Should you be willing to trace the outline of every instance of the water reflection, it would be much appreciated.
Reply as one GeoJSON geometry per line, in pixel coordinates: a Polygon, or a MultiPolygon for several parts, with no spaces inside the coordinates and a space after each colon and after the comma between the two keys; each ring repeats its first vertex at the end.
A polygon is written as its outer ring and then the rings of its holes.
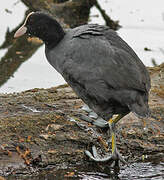
{"type": "Polygon", "coordinates": [[[129,165],[131,166],[125,169],[122,169],[119,176],[121,180],[133,179],[133,180],[137,179],[135,180],[142,179],[152,179],[156,180],[154,179],[162,180],[164,177],[164,163],[157,164],[149,163],[136,163],[131,165],[129,165]]]}
{"type": "Polygon", "coordinates": [[[13,176],[9,176],[8,179],[12,180],[13,179],[22,180],[24,179],[29,180],[33,179],[38,180],[55,180],[53,179],[62,180],[67,179],[88,180],[138,180],[142,179],[147,180],[162,180],[164,177],[164,163],[157,164],[149,163],[135,163],[128,166],[124,167],[121,168],[120,172],[114,172],[114,170],[109,170],[108,172],[104,173],[98,171],[93,171],[93,167],[91,166],[87,167],[80,167],[70,168],[55,170],[54,168],[50,167],[45,170],[41,170],[39,174],[34,176],[30,175],[31,176],[22,176],[18,175],[13,176]]]}

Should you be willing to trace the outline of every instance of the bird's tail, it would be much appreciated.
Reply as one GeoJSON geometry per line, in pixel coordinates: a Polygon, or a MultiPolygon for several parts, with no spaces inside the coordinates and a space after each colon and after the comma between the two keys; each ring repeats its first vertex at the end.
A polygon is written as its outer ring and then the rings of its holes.
{"type": "Polygon", "coordinates": [[[129,105],[129,108],[131,111],[132,112],[137,116],[141,118],[145,117],[149,117],[150,115],[150,111],[147,100],[145,98],[145,102],[143,97],[139,97],[137,102],[133,103],[134,104],[129,105]]]}
{"type": "Polygon", "coordinates": [[[149,105],[145,105],[143,106],[142,104],[142,106],[136,103],[134,105],[133,103],[130,107],[130,110],[137,116],[140,118],[147,117],[151,116],[150,115],[150,110],[148,106],[149,105]]]}

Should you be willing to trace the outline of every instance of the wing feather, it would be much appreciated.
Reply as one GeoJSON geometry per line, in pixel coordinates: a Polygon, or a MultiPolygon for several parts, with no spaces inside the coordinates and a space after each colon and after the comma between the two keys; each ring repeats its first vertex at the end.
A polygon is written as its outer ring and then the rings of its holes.
{"type": "MultiPolygon", "coordinates": [[[[133,90],[145,92],[147,93],[150,88],[150,81],[148,73],[145,67],[141,61],[132,49],[113,31],[96,25],[97,26],[89,26],[89,30],[87,30],[87,25],[83,30],[76,29],[74,36],[73,35],[66,50],[63,50],[65,58],[64,62],[60,71],[65,79],[70,84],[73,82],[77,84],[82,88],[90,95],[103,100],[111,98],[111,91],[118,90],[133,90]]],[[[71,87],[76,91],[81,91],[76,89],[75,84],[71,87]]]]}

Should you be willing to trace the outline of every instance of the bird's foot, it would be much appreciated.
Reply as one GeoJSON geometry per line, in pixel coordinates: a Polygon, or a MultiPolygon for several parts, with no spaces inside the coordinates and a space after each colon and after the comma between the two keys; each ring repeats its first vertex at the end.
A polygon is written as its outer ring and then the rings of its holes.
{"type": "Polygon", "coordinates": [[[109,128],[108,122],[103,119],[100,117],[85,104],[82,108],[83,111],[87,112],[88,116],[87,116],[83,114],[79,114],[79,117],[83,120],[94,125],[99,128],[109,128]]]}
{"type": "Polygon", "coordinates": [[[100,117],[95,120],[94,120],[90,117],[86,115],[82,114],[78,114],[79,118],[82,119],[82,120],[92,124],[99,128],[109,128],[109,126],[108,122],[104,120],[101,118],[100,117]]]}
{"type": "Polygon", "coordinates": [[[92,153],[94,154],[92,154],[88,151],[86,149],[85,153],[90,159],[96,162],[100,162],[104,163],[102,162],[106,163],[108,162],[113,163],[115,160],[115,166],[119,166],[119,161],[125,164],[127,164],[127,163],[117,150],[116,148],[115,150],[112,154],[102,158],[98,153],[95,146],[92,146],[92,153]]]}

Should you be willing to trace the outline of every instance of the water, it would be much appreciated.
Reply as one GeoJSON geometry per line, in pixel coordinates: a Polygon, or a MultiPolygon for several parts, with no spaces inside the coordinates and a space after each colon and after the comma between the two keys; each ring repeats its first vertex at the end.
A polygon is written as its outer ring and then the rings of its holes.
{"type": "Polygon", "coordinates": [[[21,179],[29,180],[33,179],[38,180],[55,180],[53,179],[62,180],[70,179],[83,180],[163,180],[164,178],[164,163],[157,164],[151,163],[147,162],[149,163],[134,163],[128,166],[122,167],[121,168],[119,172],[114,170],[115,169],[110,169],[106,172],[102,172],[98,170],[92,170],[95,169],[91,166],[87,167],[75,167],[65,168],[57,170],[54,170],[53,167],[50,167],[45,170],[41,170],[39,174],[34,176],[32,175],[27,175],[23,177],[19,175],[11,176],[8,177],[8,180],[14,180],[12,179],[23,180],[21,179]]]}
{"type": "Polygon", "coordinates": [[[135,180],[136,178],[136,180],[140,179],[147,180],[160,180],[164,179],[164,163],[159,164],[147,163],[136,163],[131,165],[130,166],[130,167],[123,169],[120,171],[119,178],[122,180],[128,180],[126,179],[133,180],[131,179],[135,180]]]}
{"type": "MultiPolygon", "coordinates": [[[[133,48],[147,66],[152,66],[152,59],[154,59],[158,65],[164,61],[164,55],[161,51],[160,48],[164,49],[164,4],[164,0],[158,0],[158,4],[156,0],[139,0],[135,1],[127,0],[122,1],[118,0],[101,0],[101,5],[110,15],[113,19],[118,20],[123,27],[118,32],[133,48]],[[145,46],[153,51],[144,51],[145,46]]],[[[7,82],[0,87],[0,93],[20,92],[21,91],[33,88],[46,88],[59,85],[65,82],[63,78],[50,66],[46,60],[44,52],[44,46],[41,46],[32,57],[30,57],[28,61],[23,62],[21,65],[7,81],[7,82]]],[[[159,161],[155,163],[150,162],[146,163],[134,163],[127,167],[122,167],[120,171],[116,174],[112,171],[110,172],[110,176],[105,173],[90,170],[85,168],[81,169],[79,167],[55,171],[53,169],[49,170],[44,170],[37,176],[33,178],[26,176],[24,179],[67,179],[69,174],[74,179],[92,180],[111,179],[119,179],[123,180],[126,179],[131,180],[137,179],[152,180],[160,180],[164,179],[164,163],[159,161]]],[[[6,0],[1,2],[0,11],[1,25],[0,32],[1,34],[0,39],[1,45],[5,39],[5,33],[8,27],[11,32],[23,19],[24,13],[27,9],[21,1],[13,0],[6,0]]],[[[99,14],[98,17],[92,17],[90,23],[94,23],[105,24],[99,12],[93,7],[91,11],[91,16],[99,14]]],[[[0,49],[0,57],[2,58],[6,53],[9,48],[0,49]]],[[[8,177],[8,179],[14,179],[13,177],[8,177]]],[[[18,176],[16,179],[22,179],[18,176]]]]}

